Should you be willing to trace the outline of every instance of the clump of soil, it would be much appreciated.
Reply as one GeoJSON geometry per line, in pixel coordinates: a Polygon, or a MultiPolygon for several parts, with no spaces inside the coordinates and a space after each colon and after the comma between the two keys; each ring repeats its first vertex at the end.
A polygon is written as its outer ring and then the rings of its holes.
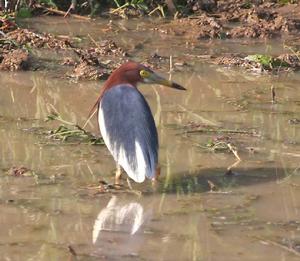
{"type": "Polygon", "coordinates": [[[169,65],[169,57],[158,55],[160,54],[154,53],[152,55],[148,56],[143,59],[142,63],[146,66],[152,67],[154,69],[158,69],[164,67],[165,70],[169,65]]]}
{"type": "Polygon", "coordinates": [[[92,80],[101,79],[107,79],[112,70],[119,66],[124,60],[127,54],[122,48],[118,47],[116,43],[112,41],[101,41],[103,42],[95,43],[98,47],[82,48],[77,48],[73,49],[75,53],[79,56],[80,60],[79,62],[76,62],[71,73],[68,73],[68,76],[73,78],[80,79],[88,79],[92,80]]]}
{"type": "Polygon", "coordinates": [[[33,50],[35,50],[31,48],[64,49],[72,48],[71,43],[68,39],[64,40],[59,39],[52,35],[43,33],[42,34],[36,33],[30,30],[17,28],[9,32],[0,35],[0,70],[7,70],[11,71],[22,70],[28,70],[32,68],[37,68],[33,65],[33,61],[34,52],[28,52],[29,47],[33,50]]]}
{"type": "Polygon", "coordinates": [[[16,71],[19,70],[27,70],[30,66],[30,57],[28,51],[21,49],[17,49],[3,55],[2,60],[0,66],[0,70],[16,71]]]}
{"type": "Polygon", "coordinates": [[[7,32],[6,39],[12,41],[13,41],[19,45],[30,45],[31,47],[40,48],[61,49],[65,49],[70,48],[72,47],[71,42],[67,39],[61,40],[48,33],[43,33],[39,34],[27,29],[23,29],[19,28],[17,29],[12,31],[8,33],[7,32]]]}
{"type": "Polygon", "coordinates": [[[180,35],[184,35],[189,38],[197,39],[218,38],[268,38],[279,37],[286,34],[288,35],[298,33],[300,29],[300,6],[291,4],[282,6],[284,5],[263,1],[245,1],[225,0],[223,1],[217,1],[217,5],[213,7],[214,13],[213,12],[201,9],[196,16],[190,16],[190,17],[172,21],[171,23],[165,25],[159,29],[163,32],[172,33],[180,35]]]}
{"type": "Polygon", "coordinates": [[[36,49],[60,50],[60,52],[73,53],[76,57],[68,57],[63,59],[60,65],[67,65],[73,67],[66,76],[78,79],[88,79],[92,80],[101,79],[106,79],[113,69],[119,66],[124,60],[127,55],[126,51],[121,48],[113,41],[103,41],[99,42],[93,41],[93,45],[97,47],[76,47],[69,38],[60,39],[60,38],[48,33],[37,33],[28,29],[18,28],[1,36],[0,37],[0,70],[7,70],[11,71],[20,70],[26,70],[32,68],[37,68],[30,62],[39,60],[34,54],[36,49]],[[27,50],[30,46],[31,49],[30,56],[27,50]],[[37,59],[28,59],[30,58],[37,58],[37,59]]]}
{"type": "MultiPolygon", "coordinates": [[[[196,37],[199,39],[218,38],[222,38],[225,33],[226,36],[226,32],[223,31],[225,30],[222,25],[216,18],[207,16],[208,15],[204,14],[202,15],[196,19],[192,19],[188,22],[188,26],[193,26],[194,28],[198,28],[198,33],[197,31],[196,37]]],[[[186,23],[185,19],[182,19],[180,23],[184,24],[186,23]]]]}
{"type": "Polygon", "coordinates": [[[94,80],[103,79],[101,80],[107,79],[111,71],[104,67],[98,66],[94,66],[90,65],[85,61],[84,61],[75,65],[71,73],[68,73],[68,76],[72,78],[76,78],[77,80],[84,79],[94,80]]]}
{"type": "Polygon", "coordinates": [[[300,20],[285,17],[281,15],[275,11],[271,11],[259,8],[260,9],[254,9],[248,13],[246,21],[242,22],[242,25],[234,28],[230,31],[230,37],[235,38],[240,38],[244,37],[253,38],[269,38],[278,37],[285,33],[296,33],[300,28],[300,20]]]}
{"type": "Polygon", "coordinates": [[[201,15],[194,18],[185,18],[174,20],[169,24],[167,24],[159,28],[158,30],[163,33],[170,33],[176,35],[185,35],[185,36],[199,39],[220,38],[225,38],[222,36],[227,35],[226,30],[218,20],[214,17],[207,16],[205,13],[201,15]]]}
{"type": "Polygon", "coordinates": [[[97,43],[97,48],[88,48],[84,49],[82,48],[78,48],[74,49],[75,53],[77,53],[80,58],[88,63],[88,64],[93,65],[97,65],[101,64],[100,59],[104,56],[112,56],[116,57],[120,56],[123,57],[127,56],[127,54],[122,48],[118,47],[116,43],[112,41],[103,41],[99,43],[97,43]]]}
{"type": "Polygon", "coordinates": [[[35,172],[28,168],[23,166],[18,166],[20,167],[13,166],[15,167],[10,168],[7,172],[9,176],[18,177],[31,177],[36,175],[35,172]]]}

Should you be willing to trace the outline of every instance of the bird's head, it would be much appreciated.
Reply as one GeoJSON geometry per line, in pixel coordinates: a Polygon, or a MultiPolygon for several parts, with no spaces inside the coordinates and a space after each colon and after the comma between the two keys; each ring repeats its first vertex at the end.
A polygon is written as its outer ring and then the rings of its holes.
{"type": "Polygon", "coordinates": [[[173,88],[181,90],[186,90],[184,87],[172,81],[168,80],[157,74],[150,69],[144,66],[143,67],[145,68],[140,69],[139,72],[141,78],[143,83],[156,84],[157,84],[173,88]]]}
{"type": "Polygon", "coordinates": [[[130,62],[125,63],[113,72],[107,81],[107,84],[111,86],[119,84],[128,83],[134,86],[136,86],[139,82],[149,84],[157,84],[181,90],[186,90],[184,87],[172,81],[168,80],[157,74],[149,68],[141,64],[134,62],[130,61],[130,62]]]}

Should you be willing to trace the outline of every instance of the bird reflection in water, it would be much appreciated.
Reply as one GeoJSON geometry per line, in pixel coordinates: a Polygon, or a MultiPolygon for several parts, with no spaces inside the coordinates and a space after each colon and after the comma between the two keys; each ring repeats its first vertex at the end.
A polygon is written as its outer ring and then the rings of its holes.
{"type": "Polygon", "coordinates": [[[149,217],[152,211],[145,213],[142,205],[137,202],[130,202],[122,200],[115,196],[112,196],[106,207],[100,211],[95,221],[93,229],[93,243],[97,248],[97,252],[101,250],[101,253],[109,256],[116,254],[115,247],[116,243],[118,246],[118,255],[130,255],[134,253],[137,253],[143,241],[144,233],[138,233],[142,226],[149,217]]]}

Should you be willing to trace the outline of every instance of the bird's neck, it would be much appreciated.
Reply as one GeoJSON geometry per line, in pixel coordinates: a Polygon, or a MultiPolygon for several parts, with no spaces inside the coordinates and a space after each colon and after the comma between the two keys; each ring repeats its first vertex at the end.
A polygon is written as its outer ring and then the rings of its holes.
{"type": "Polygon", "coordinates": [[[107,81],[105,83],[102,89],[103,91],[104,92],[109,89],[119,85],[131,85],[131,86],[136,88],[138,83],[138,81],[130,80],[128,78],[124,77],[109,77],[107,81]]]}
{"type": "Polygon", "coordinates": [[[90,111],[89,113],[89,117],[91,116],[98,107],[103,96],[106,91],[114,87],[121,85],[129,85],[133,87],[133,88],[137,88],[137,84],[138,82],[129,81],[126,79],[119,78],[109,77],[102,87],[99,95],[94,105],[90,111]]]}

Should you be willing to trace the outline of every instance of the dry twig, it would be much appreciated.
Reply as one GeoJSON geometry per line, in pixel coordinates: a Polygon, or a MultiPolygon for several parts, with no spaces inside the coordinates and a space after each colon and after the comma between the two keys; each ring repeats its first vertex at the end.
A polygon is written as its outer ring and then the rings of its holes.
{"type": "Polygon", "coordinates": [[[300,257],[300,253],[298,252],[294,249],[279,243],[278,242],[267,239],[265,239],[259,236],[254,236],[254,238],[260,241],[265,242],[271,245],[278,247],[291,253],[295,255],[300,257]]]}

